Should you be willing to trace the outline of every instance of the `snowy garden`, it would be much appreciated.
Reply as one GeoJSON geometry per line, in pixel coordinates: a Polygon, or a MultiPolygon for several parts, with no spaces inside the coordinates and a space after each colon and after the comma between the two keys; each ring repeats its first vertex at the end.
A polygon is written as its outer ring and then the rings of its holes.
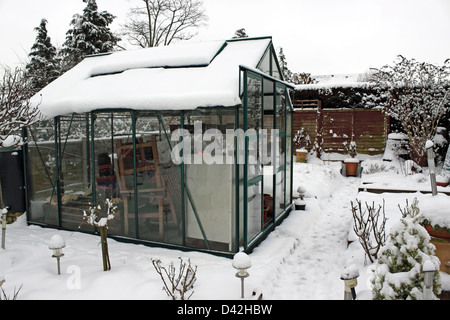
{"type": "MultiPolygon", "coordinates": [[[[192,45],[179,57],[180,51],[167,46],[137,53],[126,51],[83,59],[88,55],[106,51],[79,52],[76,39],[85,38],[80,26],[91,25],[89,14],[98,15],[96,1],[90,0],[83,15],[76,15],[62,52],[64,63],[56,58],[56,50],[47,40],[45,18],[37,29],[38,35],[27,70],[6,71],[0,87],[0,142],[4,148],[57,144],[43,157],[38,147],[36,153],[51,185],[45,191],[50,193],[34,203],[34,210],[54,209],[59,225],[29,224],[30,211],[21,215],[12,223],[6,223],[8,208],[2,208],[2,245],[0,249],[0,298],[8,300],[67,300],[71,299],[142,300],[329,300],[358,299],[428,300],[447,299],[450,286],[448,237],[450,225],[450,150],[447,143],[450,59],[440,67],[401,57],[393,66],[385,66],[371,73],[370,87],[375,91],[361,98],[366,108],[381,108],[397,125],[400,133],[391,134],[383,154],[373,155],[359,154],[350,133],[346,148],[354,160],[348,161],[345,154],[327,154],[321,150],[311,150],[303,162],[295,162],[291,143],[293,131],[291,117],[294,112],[288,91],[295,88],[278,64],[271,38],[236,39],[210,44],[192,45]],[[84,138],[90,137],[92,145],[84,144],[84,150],[93,157],[82,164],[83,174],[72,175],[83,180],[83,195],[95,200],[95,141],[105,140],[115,146],[113,128],[121,127],[117,115],[110,111],[113,107],[123,113],[133,156],[131,163],[132,194],[138,195],[136,147],[140,124],[143,133],[155,135],[153,127],[145,127],[153,121],[167,140],[172,120],[182,127],[197,112],[206,114],[215,107],[224,108],[218,116],[223,129],[234,128],[261,129],[261,118],[272,131],[280,129],[283,145],[272,154],[274,164],[251,163],[247,149],[240,178],[238,169],[228,170],[229,182],[227,191],[217,192],[216,172],[210,176],[194,170],[180,173],[181,179],[171,183],[184,190],[191,183],[194,196],[209,202],[204,218],[223,217],[224,206],[231,208],[228,228],[233,238],[222,255],[182,245],[172,249],[136,243],[125,234],[122,242],[109,236],[108,225],[116,213],[116,202],[106,199],[107,215],[100,219],[101,208],[94,206],[77,217],[100,230],[96,235],[67,229],[59,220],[65,188],[58,162],[64,153],[69,136],[56,135],[71,130],[74,118],[86,111],[87,118],[81,118],[84,138]],[[271,220],[265,213],[265,182],[272,192],[269,200],[272,210],[271,220]],[[107,112],[108,126],[92,127],[101,114],[107,112]],[[54,131],[36,139],[30,128],[37,123],[39,132],[54,131]],[[42,68],[43,47],[47,46],[50,61],[42,68]],[[161,113],[183,108],[182,102],[189,105],[178,114],[167,114],[163,120],[161,113]],[[136,124],[136,111],[143,111],[142,123],[136,124]],[[353,163],[358,167],[351,174],[345,163],[353,163]],[[124,65],[117,63],[116,57],[128,57],[124,65]],[[196,178],[205,180],[205,185],[195,184],[196,178]],[[49,125],[41,119],[43,109],[49,125]],[[199,47],[209,50],[202,56],[199,47]],[[399,152],[407,144],[406,155],[399,152]],[[60,68],[45,69],[58,63],[60,68]],[[252,47],[258,54],[250,57],[252,47]],[[150,59],[152,51],[159,59],[150,59]],[[151,80],[155,92],[148,89],[151,80]],[[163,74],[177,75],[166,79],[163,74]]],[[[163,197],[159,196],[160,237],[164,231],[162,227],[163,197]]],[[[222,220],[210,220],[212,230],[223,231],[222,220]]],[[[113,16],[102,11],[105,34],[113,16]]],[[[112,37],[105,49],[111,52],[119,39],[112,37]]],[[[122,153],[109,150],[112,161],[122,153]]],[[[186,213],[185,200],[180,200],[182,213],[186,213]]],[[[45,174],[34,174],[33,179],[41,179],[45,174]]],[[[211,127],[218,125],[213,113],[211,127]]],[[[192,214],[199,220],[191,200],[192,214]]],[[[126,136],[121,128],[115,136],[126,136]]],[[[134,211],[138,211],[138,200],[134,200],[134,211]]],[[[189,229],[179,223],[183,232],[189,229]]],[[[73,164],[69,156],[66,163],[73,164]]]]}
{"type": "MultiPolygon", "coordinates": [[[[400,164],[383,162],[378,156],[364,159],[362,177],[346,177],[341,174],[341,162],[325,162],[312,156],[307,163],[295,163],[294,168],[294,188],[303,187],[305,191],[306,210],[292,211],[288,218],[269,235],[249,256],[251,263],[245,283],[245,299],[251,299],[253,292],[262,293],[263,299],[322,299],[340,300],[344,298],[344,281],[340,278],[349,268],[358,274],[356,290],[357,299],[372,299],[372,294],[374,270],[381,271],[377,261],[371,263],[353,230],[352,203],[360,202],[384,206],[386,219],[386,241],[378,256],[396,245],[389,240],[389,233],[401,229],[402,209],[418,200],[418,207],[423,215],[430,213],[446,213],[450,202],[448,196],[441,193],[435,196],[430,193],[388,193],[378,194],[357,190],[368,182],[378,183],[384,186],[399,184],[417,190],[431,190],[428,172],[406,175],[400,169],[400,164]]],[[[162,267],[168,267],[172,263],[178,271],[180,258],[196,269],[196,280],[191,290],[190,300],[228,300],[240,298],[240,280],[235,276],[236,270],[231,259],[204,253],[179,251],[118,242],[113,240],[108,241],[111,270],[103,272],[100,240],[99,236],[31,226],[27,226],[24,215],[14,223],[6,227],[6,248],[0,250],[0,270],[5,281],[2,287],[3,294],[11,298],[17,293],[17,299],[171,299],[163,289],[163,283],[152,262],[158,260],[162,267]],[[61,275],[58,275],[57,264],[49,245],[55,233],[65,241],[60,262],[61,275]]],[[[440,271],[439,281],[443,290],[450,290],[450,274],[440,271]]],[[[427,243],[430,237],[415,223],[414,228],[420,229],[421,242],[427,243]]],[[[437,268],[436,259],[421,252],[424,261],[431,261],[437,268]]],[[[403,272],[398,275],[390,274],[398,281],[408,273],[403,272]]],[[[420,267],[413,265],[414,272],[420,274],[420,267]]],[[[444,223],[449,223],[447,213],[444,223]]],[[[438,187],[440,191],[449,187],[438,187]]]]}

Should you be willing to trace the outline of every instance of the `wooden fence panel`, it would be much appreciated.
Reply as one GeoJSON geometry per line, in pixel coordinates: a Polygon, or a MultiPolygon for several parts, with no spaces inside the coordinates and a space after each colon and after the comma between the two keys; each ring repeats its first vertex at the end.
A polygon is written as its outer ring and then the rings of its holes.
{"type": "MultiPolygon", "coordinates": [[[[386,116],[381,110],[375,109],[318,109],[297,109],[294,113],[294,134],[303,127],[310,137],[312,144],[317,143],[324,152],[345,154],[347,152],[343,144],[353,139],[356,143],[358,153],[373,155],[383,153],[387,136],[387,128],[388,122],[386,116]]],[[[314,146],[312,145],[307,148],[309,150],[314,146]]]]}
{"type": "Polygon", "coordinates": [[[372,109],[370,110],[355,110],[354,117],[354,134],[358,152],[371,155],[380,154],[384,152],[388,132],[387,127],[388,123],[385,114],[380,110],[372,109]]]}
{"type": "Polygon", "coordinates": [[[331,152],[342,153],[346,153],[346,148],[345,150],[344,144],[350,142],[352,138],[353,126],[353,112],[350,110],[322,110],[323,116],[322,138],[323,140],[322,146],[322,150],[327,153],[333,153],[331,152]]]}

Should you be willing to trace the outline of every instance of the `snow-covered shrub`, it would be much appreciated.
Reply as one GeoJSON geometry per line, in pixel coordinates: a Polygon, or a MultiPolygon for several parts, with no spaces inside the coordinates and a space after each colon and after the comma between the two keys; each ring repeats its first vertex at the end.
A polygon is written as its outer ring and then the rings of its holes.
{"type": "Polygon", "coordinates": [[[430,237],[425,228],[419,224],[423,218],[418,207],[418,201],[416,198],[411,206],[407,206],[402,212],[403,216],[399,222],[391,228],[389,237],[386,245],[382,247],[373,271],[371,282],[373,286],[373,299],[404,300],[408,299],[419,300],[423,298],[424,282],[424,275],[422,268],[425,261],[431,261],[436,267],[433,284],[433,290],[434,298],[440,293],[441,287],[439,271],[439,260],[434,254],[435,246],[430,243],[430,237]]]}
{"type": "Polygon", "coordinates": [[[87,221],[91,225],[96,227],[99,229],[101,238],[102,254],[103,263],[104,271],[110,270],[111,266],[109,258],[109,254],[107,241],[107,237],[108,221],[114,219],[117,208],[113,200],[107,198],[105,201],[106,209],[106,213],[104,217],[100,216],[102,209],[100,205],[95,206],[91,207],[89,211],[89,215],[84,211],[83,219],[87,221]]]}
{"type": "Polygon", "coordinates": [[[396,166],[392,163],[381,160],[366,160],[361,164],[362,168],[362,173],[365,174],[372,174],[380,172],[386,172],[397,169],[396,168],[396,166]]]}
{"type": "Polygon", "coordinates": [[[299,149],[308,147],[311,143],[310,137],[308,133],[306,132],[305,128],[302,127],[301,129],[297,131],[293,138],[294,147],[295,149],[299,149]]]}
{"type": "Polygon", "coordinates": [[[385,66],[380,69],[375,69],[371,77],[372,88],[379,91],[377,95],[370,94],[364,97],[368,100],[373,99],[372,103],[383,108],[388,115],[399,122],[403,131],[407,134],[412,153],[412,158],[420,167],[424,164],[426,159],[425,144],[427,140],[433,139],[440,124],[447,112],[450,100],[450,84],[449,80],[450,70],[450,59],[446,60],[442,66],[435,65],[406,58],[400,55],[398,61],[392,66],[385,66]]]}
{"type": "Polygon", "coordinates": [[[157,259],[152,259],[152,263],[155,269],[160,276],[164,284],[163,289],[167,294],[170,297],[174,300],[180,299],[183,300],[188,299],[193,295],[193,290],[189,295],[188,293],[192,290],[197,278],[197,266],[193,267],[192,266],[189,258],[188,263],[184,262],[182,258],[179,256],[180,263],[178,269],[178,271],[172,262],[167,268],[161,265],[161,260],[157,259]]]}
{"type": "Polygon", "coordinates": [[[371,206],[366,202],[365,204],[366,208],[363,208],[361,201],[357,200],[355,205],[352,201],[351,204],[351,208],[353,216],[353,230],[358,237],[359,241],[365,252],[366,256],[372,264],[377,259],[379,250],[385,244],[386,238],[385,228],[387,219],[385,216],[384,203],[376,208],[373,202],[371,206]]]}
{"type": "Polygon", "coordinates": [[[30,98],[34,93],[30,78],[26,76],[25,71],[19,68],[11,69],[5,68],[3,71],[3,76],[0,80],[0,147],[6,142],[5,147],[11,147],[16,144],[20,144],[23,139],[12,139],[7,137],[14,135],[21,136],[20,132],[21,128],[28,126],[40,119],[40,113],[38,106],[34,105],[30,102],[30,98]]]}

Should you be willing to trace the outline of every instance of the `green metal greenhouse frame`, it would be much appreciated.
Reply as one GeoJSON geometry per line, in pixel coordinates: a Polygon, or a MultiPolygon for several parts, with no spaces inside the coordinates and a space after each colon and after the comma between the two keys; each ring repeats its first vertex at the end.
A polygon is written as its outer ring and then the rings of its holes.
{"type": "MultiPolygon", "coordinates": [[[[280,70],[272,43],[271,42],[261,60],[270,53],[270,74],[265,74],[260,70],[241,65],[239,69],[240,93],[242,104],[234,107],[235,128],[242,128],[246,133],[249,128],[249,79],[260,84],[261,92],[260,100],[262,105],[260,109],[261,126],[264,126],[265,108],[271,109],[273,124],[270,129],[285,129],[279,133],[284,142],[285,152],[280,166],[273,169],[272,178],[273,191],[272,204],[273,208],[277,208],[276,196],[277,192],[277,176],[281,175],[284,208],[277,216],[274,210],[272,222],[265,224],[261,221],[261,229],[249,237],[248,230],[249,208],[247,204],[249,200],[249,187],[264,188],[264,178],[263,174],[253,178],[249,177],[249,136],[244,137],[245,162],[243,166],[235,165],[234,202],[234,242],[229,250],[219,250],[212,248],[199,216],[190,188],[185,182],[186,168],[184,161],[177,168],[181,181],[180,189],[181,195],[181,242],[177,243],[140,239],[140,226],[138,222],[139,210],[135,209],[134,236],[109,234],[109,236],[117,240],[183,250],[197,250],[226,256],[230,256],[242,248],[247,252],[251,251],[288,215],[292,208],[292,182],[293,178],[292,143],[292,116],[293,108],[288,89],[293,89],[292,86],[274,76],[274,70],[280,70]],[[204,246],[191,246],[186,244],[186,216],[187,206],[192,210],[204,241],[204,246]],[[278,91],[284,92],[279,97],[285,100],[284,114],[278,119],[277,100],[278,91]],[[271,105],[265,106],[264,100],[267,95],[272,95],[271,105]],[[282,128],[277,127],[280,118],[282,128]],[[244,122],[239,123],[241,114],[244,122]],[[271,92],[264,92],[269,87],[271,92]]],[[[88,177],[91,187],[91,202],[97,203],[98,192],[95,187],[96,167],[96,139],[94,130],[96,117],[100,114],[111,113],[111,132],[113,132],[113,114],[118,113],[130,114],[133,149],[133,182],[133,207],[138,209],[137,162],[136,144],[137,140],[136,118],[142,111],[130,109],[98,109],[87,113],[58,116],[51,120],[53,128],[47,127],[48,130],[53,130],[53,151],[48,145],[44,147],[54,155],[54,172],[49,171],[43,151],[44,145],[35,136],[39,129],[30,127],[23,130],[23,135],[29,142],[24,148],[24,154],[29,155],[31,147],[45,169],[45,174],[51,185],[50,203],[56,195],[57,223],[50,225],[34,218],[33,213],[34,209],[31,205],[33,184],[31,171],[34,164],[30,157],[24,156],[26,201],[27,220],[29,224],[38,225],[66,230],[75,230],[62,224],[62,196],[64,192],[61,184],[62,160],[66,155],[73,123],[75,117],[85,117],[87,141],[86,150],[87,156],[85,165],[90,171],[88,177]],[[69,121],[66,137],[61,136],[61,121],[69,121]]],[[[162,118],[169,113],[174,118],[179,117],[180,130],[187,126],[184,122],[186,113],[192,110],[166,111],[167,110],[145,112],[158,120],[161,138],[166,140],[172,152],[173,147],[170,137],[169,129],[162,118]]],[[[96,233],[97,229],[93,228],[81,230],[81,232],[96,233]]],[[[236,164],[241,155],[236,152],[234,156],[236,164]]],[[[233,111],[233,107],[219,108],[221,110],[233,111]]],[[[236,150],[241,150],[237,145],[240,142],[236,139],[236,150]]]]}

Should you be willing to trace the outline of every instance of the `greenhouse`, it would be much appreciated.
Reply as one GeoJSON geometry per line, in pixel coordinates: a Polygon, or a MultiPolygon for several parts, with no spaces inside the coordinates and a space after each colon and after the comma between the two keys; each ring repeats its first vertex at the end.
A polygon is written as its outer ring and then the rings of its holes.
{"type": "Polygon", "coordinates": [[[292,206],[292,107],[289,92],[292,87],[283,81],[271,38],[265,37],[198,43],[192,43],[90,56],[39,92],[32,100],[41,109],[42,119],[23,131],[29,143],[25,147],[27,220],[29,224],[95,233],[96,229],[83,220],[84,212],[110,199],[118,206],[114,219],[108,221],[108,235],[114,239],[187,250],[198,250],[228,255],[243,249],[250,251],[287,216],[292,206]]]}

